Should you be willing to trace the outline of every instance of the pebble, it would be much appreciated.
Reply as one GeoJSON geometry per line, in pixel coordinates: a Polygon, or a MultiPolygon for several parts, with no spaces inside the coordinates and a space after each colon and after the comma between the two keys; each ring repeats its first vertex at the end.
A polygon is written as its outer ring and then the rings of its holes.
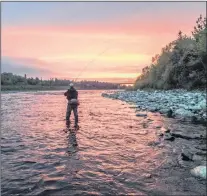
{"type": "Polygon", "coordinates": [[[143,176],[146,178],[151,178],[153,176],[150,174],[144,174],[143,176]]]}

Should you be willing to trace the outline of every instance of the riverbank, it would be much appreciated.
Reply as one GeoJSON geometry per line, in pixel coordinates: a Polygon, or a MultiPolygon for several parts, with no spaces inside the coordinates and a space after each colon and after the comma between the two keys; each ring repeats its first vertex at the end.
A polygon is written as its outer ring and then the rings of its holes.
{"type": "Polygon", "coordinates": [[[164,147],[168,152],[169,159],[173,160],[164,167],[172,167],[172,169],[176,171],[173,167],[178,166],[182,168],[188,168],[192,175],[206,179],[206,155],[207,151],[206,144],[206,96],[205,92],[197,91],[176,90],[162,91],[148,91],[138,90],[136,91],[109,92],[101,94],[104,97],[119,100],[132,104],[131,108],[136,109],[136,116],[140,118],[148,119],[150,114],[152,113],[163,116],[165,119],[165,123],[159,123],[154,126],[157,137],[155,141],[148,144],[154,147],[164,147]]]}
{"type": "MultiPolygon", "coordinates": [[[[166,161],[160,168],[160,172],[164,171],[168,168],[172,172],[176,174],[178,171],[183,172],[191,173],[191,175],[200,178],[206,179],[206,157],[207,153],[206,140],[206,93],[197,91],[191,92],[185,90],[155,91],[143,91],[139,90],[137,91],[132,91],[112,92],[103,93],[102,96],[105,97],[123,101],[133,105],[130,107],[136,109],[136,116],[141,119],[151,120],[149,118],[151,114],[160,115],[166,119],[162,122],[159,122],[154,124],[153,128],[156,133],[156,139],[148,144],[154,148],[164,148],[166,152],[166,158],[171,161],[166,161]]],[[[170,181],[177,176],[168,177],[170,181]]],[[[149,126],[147,121],[145,124],[145,129],[149,126]]],[[[169,183],[168,180],[163,182],[165,184],[169,183]]]]}
{"type": "MultiPolygon", "coordinates": [[[[12,91],[18,92],[35,91],[56,91],[67,90],[68,88],[68,86],[46,86],[34,85],[18,86],[5,85],[1,85],[1,91],[4,92],[14,92],[12,91]]],[[[82,89],[83,88],[75,88],[78,90],[106,90],[104,89],[97,89],[89,88],[91,89],[86,88],[82,89]]]]}
{"type": "Polygon", "coordinates": [[[193,123],[197,124],[201,123],[206,125],[206,92],[198,91],[176,90],[170,90],[166,91],[162,90],[147,91],[141,90],[136,91],[122,91],[106,93],[103,93],[102,96],[114,99],[118,99],[124,101],[128,103],[134,104],[134,108],[135,108],[137,112],[143,111],[158,112],[167,117],[174,118],[178,118],[184,121],[189,121],[193,123]]]}

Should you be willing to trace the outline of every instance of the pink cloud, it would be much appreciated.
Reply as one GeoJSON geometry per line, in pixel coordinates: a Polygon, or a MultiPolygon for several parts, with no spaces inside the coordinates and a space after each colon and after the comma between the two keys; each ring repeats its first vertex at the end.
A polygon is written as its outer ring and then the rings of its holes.
{"type": "Polygon", "coordinates": [[[82,53],[87,54],[97,54],[99,50],[100,52],[109,46],[118,54],[127,53],[138,53],[147,54],[151,55],[160,49],[161,45],[162,46],[170,40],[176,37],[176,35],[172,34],[164,36],[160,39],[155,35],[153,29],[149,30],[147,26],[139,29],[132,24],[127,24],[121,29],[126,29],[124,34],[121,30],[115,29],[118,27],[107,27],[105,28],[101,26],[99,27],[83,27],[71,29],[59,28],[42,28],[38,27],[34,28],[24,28],[26,27],[20,28],[16,27],[8,28],[2,30],[2,51],[3,55],[12,56],[36,58],[47,56],[53,56],[82,53]],[[149,31],[153,32],[154,35],[151,36],[146,34],[149,31]],[[142,29],[146,29],[147,32],[144,33],[142,29]]]}
{"type": "Polygon", "coordinates": [[[81,25],[61,26],[11,26],[2,28],[2,55],[11,57],[21,59],[30,66],[40,68],[46,68],[50,70],[58,76],[63,77],[68,75],[73,76],[78,74],[82,70],[86,63],[93,59],[102,51],[109,47],[109,50],[98,58],[94,64],[90,66],[90,73],[85,74],[84,77],[93,77],[97,75],[105,77],[113,75],[119,77],[127,74],[131,77],[139,72],[142,68],[150,63],[151,57],[160,52],[162,47],[175,39],[179,30],[188,33],[192,30],[196,19],[193,14],[190,16],[185,14],[178,20],[173,20],[173,15],[166,18],[163,15],[155,16],[155,20],[152,21],[153,15],[140,18],[133,16],[124,20],[110,21],[99,23],[87,23],[81,25]]]}

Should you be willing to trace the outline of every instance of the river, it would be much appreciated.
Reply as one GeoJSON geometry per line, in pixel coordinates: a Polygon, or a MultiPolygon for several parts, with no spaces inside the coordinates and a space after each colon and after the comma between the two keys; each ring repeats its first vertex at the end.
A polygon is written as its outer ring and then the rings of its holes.
{"type": "Polygon", "coordinates": [[[148,144],[156,139],[155,131],[159,124],[165,124],[165,120],[161,115],[149,113],[147,117],[136,117],[134,109],[127,104],[120,101],[108,99],[101,96],[101,91],[79,91],[80,103],[79,110],[79,130],[75,131],[67,131],[65,124],[65,112],[67,103],[62,91],[39,92],[5,93],[1,95],[1,189],[2,196],[13,195],[110,195],[173,195],[205,195],[206,185],[203,181],[199,181],[186,172],[188,170],[177,168],[166,168],[160,169],[165,161],[168,161],[168,148],[158,147],[153,147],[148,144]]]}

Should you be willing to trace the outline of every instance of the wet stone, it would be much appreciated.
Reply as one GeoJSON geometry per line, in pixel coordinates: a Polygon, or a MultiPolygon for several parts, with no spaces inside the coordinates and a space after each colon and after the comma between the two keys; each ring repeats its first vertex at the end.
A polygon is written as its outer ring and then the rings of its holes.
{"type": "Polygon", "coordinates": [[[207,145],[205,144],[206,145],[201,145],[194,147],[196,148],[203,151],[207,151],[207,145]]]}
{"type": "Polygon", "coordinates": [[[136,116],[139,117],[146,117],[147,115],[148,114],[141,113],[137,113],[136,116]]]}
{"type": "Polygon", "coordinates": [[[206,166],[198,166],[196,167],[190,171],[193,176],[201,178],[206,179],[206,166]]]}
{"type": "Polygon", "coordinates": [[[165,133],[170,133],[171,131],[172,130],[169,129],[165,130],[165,133]]]}
{"type": "Polygon", "coordinates": [[[195,154],[193,156],[193,161],[206,161],[206,156],[202,156],[195,154]]]}
{"type": "Polygon", "coordinates": [[[193,154],[189,152],[186,151],[185,153],[185,151],[181,153],[182,160],[187,161],[192,161],[193,159],[193,154]]]}
{"type": "Polygon", "coordinates": [[[164,140],[173,141],[175,140],[175,137],[174,137],[168,132],[164,134],[164,140]]]}
{"type": "Polygon", "coordinates": [[[200,139],[206,137],[201,134],[191,133],[184,133],[181,131],[175,131],[171,133],[172,135],[173,136],[177,138],[181,138],[189,140],[192,139],[200,139]]]}
{"type": "Polygon", "coordinates": [[[171,137],[165,138],[165,140],[170,141],[174,141],[175,139],[172,135],[171,137]]]}
{"type": "Polygon", "coordinates": [[[160,144],[160,142],[158,141],[152,141],[148,143],[148,146],[156,146],[160,144]]]}
{"type": "Polygon", "coordinates": [[[172,118],[173,116],[173,112],[170,108],[167,112],[167,116],[168,118],[172,118]]]}
{"type": "Polygon", "coordinates": [[[151,174],[145,173],[147,174],[143,174],[143,177],[147,178],[151,178],[153,176],[151,174]]]}

